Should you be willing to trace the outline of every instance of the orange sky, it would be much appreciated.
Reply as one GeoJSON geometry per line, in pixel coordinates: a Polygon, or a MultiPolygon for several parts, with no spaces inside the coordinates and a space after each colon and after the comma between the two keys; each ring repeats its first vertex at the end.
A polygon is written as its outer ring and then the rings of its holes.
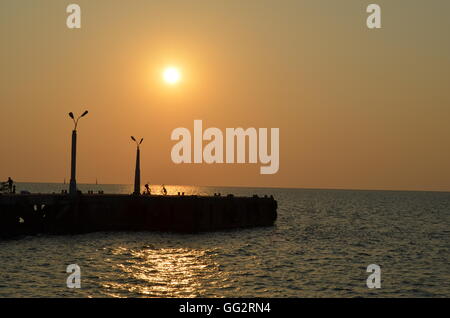
{"type": "Polygon", "coordinates": [[[437,190],[450,191],[450,43],[448,39],[450,2],[446,1],[376,1],[382,7],[383,30],[369,30],[365,25],[367,1],[269,1],[261,0],[199,1],[62,1],[2,0],[0,7],[0,148],[0,180],[9,176],[18,181],[60,182],[70,178],[70,137],[72,125],[67,115],[69,111],[80,113],[86,108],[91,113],[79,123],[77,180],[82,183],[128,183],[133,183],[134,147],[129,136],[145,137],[141,153],[142,180],[157,184],[178,184],[326,188],[437,190]],[[280,169],[276,175],[259,175],[260,164],[228,165],[185,164],[177,165],[171,162],[170,151],[175,142],[170,140],[172,129],[185,126],[192,131],[194,119],[201,119],[205,128],[252,127],[280,128],[280,169]],[[69,31],[66,26],[66,5],[77,2],[82,8],[82,29],[69,31]],[[184,74],[180,85],[168,86],[162,81],[161,73],[166,65],[178,65],[184,74]]]}

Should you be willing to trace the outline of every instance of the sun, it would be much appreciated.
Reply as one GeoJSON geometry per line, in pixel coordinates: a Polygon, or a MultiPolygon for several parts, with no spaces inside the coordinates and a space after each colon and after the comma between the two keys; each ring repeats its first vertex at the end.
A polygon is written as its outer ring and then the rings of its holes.
{"type": "Polygon", "coordinates": [[[178,68],[174,67],[166,67],[163,73],[163,78],[166,83],[172,85],[177,84],[181,79],[181,74],[178,68]]]}

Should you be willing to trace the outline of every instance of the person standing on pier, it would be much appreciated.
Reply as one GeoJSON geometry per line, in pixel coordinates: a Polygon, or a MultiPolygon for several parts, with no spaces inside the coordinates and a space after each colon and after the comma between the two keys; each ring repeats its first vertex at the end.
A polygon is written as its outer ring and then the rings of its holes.
{"type": "Polygon", "coordinates": [[[14,181],[10,178],[12,177],[8,177],[7,183],[8,185],[9,193],[13,193],[13,189],[14,181]]]}
{"type": "Polygon", "coordinates": [[[145,185],[145,190],[146,188],[145,193],[146,195],[150,195],[151,193],[150,188],[148,183],[146,184],[145,185]]]}

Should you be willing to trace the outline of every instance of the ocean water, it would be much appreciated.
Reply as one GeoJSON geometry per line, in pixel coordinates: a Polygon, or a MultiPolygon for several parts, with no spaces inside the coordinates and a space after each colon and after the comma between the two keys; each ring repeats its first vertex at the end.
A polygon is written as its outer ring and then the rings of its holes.
{"type": "MultiPolygon", "coordinates": [[[[32,236],[0,241],[0,297],[450,297],[450,193],[424,192],[232,188],[177,186],[166,186],[170,194],[180,191],[189,194],[212,194],[216,192],[239,195],[273,195],[278,201],[278,218],[274,227],[270,227],[197,234],[106,232],[66,236],[32,236]],[[368,289],[365,281],[370,274],[365,271],[369,263],[381,266],[381,289],[368,289]],[[81,289],[69,289],[66,285],[68,264],[78,264],[81,269],[81,289]]],[[[18,191],[25,189],[39,193],[59,192],[67,186],[60,184],[18,184],[18,191]]],[[[125,185],[79,185],[83,191],[101,189],[108,193],[131,193],[133,187],[125,185]]],[[[152,193],[159,193],[160,186],[152,186],[152,193]]]]}

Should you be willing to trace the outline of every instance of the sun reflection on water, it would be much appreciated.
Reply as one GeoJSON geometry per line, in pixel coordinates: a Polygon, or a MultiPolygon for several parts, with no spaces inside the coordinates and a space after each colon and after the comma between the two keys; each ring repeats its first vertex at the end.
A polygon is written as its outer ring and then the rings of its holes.
{"type": "Polygon", "coordinates": [[[101,284],[107,296],[122,297],[130,293],[142,295],[144,297],[197,297],[205,294],[207,290],[207,286],[224,280],[223,273],[219,270],[219,266],[213,259],[214,252],[210,250],[202,250],[183,248],[164,248],[156,249],[151,247],[137,250],[120,247],[112,250],[113,255],[124,258],[122,262],[114,265],[115,278],[101,284]]]}
{"type": "MultiPolygon", "coordinates": [[[[150,183],[149,187],[152,195],[163,195],[163,186],[165,187],[167,191],[167,195],[178,195],[178,193],[182,194],[183,193],[186,195],[212,195],[211,189],[207,189],[202,187],[195,186],[173,185],[151,185],[150,183]]],[[[141,187],[141,192],[145,192],[145,187],[143,184],[141,187]]]]}

